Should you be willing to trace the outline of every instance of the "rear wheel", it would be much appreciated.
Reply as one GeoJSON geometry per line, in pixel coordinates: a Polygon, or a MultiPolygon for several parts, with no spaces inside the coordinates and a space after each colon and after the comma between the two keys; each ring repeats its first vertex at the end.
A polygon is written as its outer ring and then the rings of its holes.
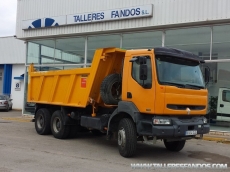
{"type": "Polygon", "coordinates": [[[50,134],[51,132],[50,122],[51,118],[50,112],[46,108],[42,108],[40,109],[36,112],[35,119],[35,128],[38,134],[43,135],[50,134]]]}
{"type": "Polygon", "coordinates": [[[70,132],[70,126],[64,125],[64,122],[62,116],[62,112],[59,110],[55,111],[52,115],[51,120],[51,130],[54,137],[60,139],[64,139],[68,137],[70,132]]]}
{"type": "Polygon", "coordinates": [[[168,142],[165,140],[164,139],[164,144],[167,149],[174,152],[178,152],[183,149],[184,146],[186,141],[185,140],[177,141],[168,142]]]}
{"type": "Polygon", "coordinates": [[[9,109],[9,105],[7,106],[5,111],[8,112],[10,108],[9,109]]]}
{"type": "Polygon", "coordinates": [[[130,119],[128,118],[124,118],[119,122],[118,131],[118,145],[119,151],[121,156],[126,157],[130,157],[134,155],[136,151],[137,139],[136,130],[134,122],[130,119]]]}

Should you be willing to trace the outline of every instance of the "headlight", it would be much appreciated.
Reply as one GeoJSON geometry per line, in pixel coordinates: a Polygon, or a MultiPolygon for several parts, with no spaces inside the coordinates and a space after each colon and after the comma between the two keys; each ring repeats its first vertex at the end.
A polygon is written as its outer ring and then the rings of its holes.
{"type": "Polygon", "coordinates": [[[203,123],[206,124],[207,124],[207,118],[203,118],[203,123]]]}
{"type": "Polygon", "coordinates": [[[158,125],[170,125],[171,124],[171,120],[169,119],[153,119],[153,124],[158,125]]]}

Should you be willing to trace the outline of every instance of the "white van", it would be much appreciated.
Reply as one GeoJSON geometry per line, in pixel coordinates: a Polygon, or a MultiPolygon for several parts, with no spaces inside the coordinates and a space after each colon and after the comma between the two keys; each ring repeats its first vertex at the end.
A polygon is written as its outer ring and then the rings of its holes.
{"type": "Polygon", "coordinates": [[[217,106],[217,121],[229,121],[230,123],[230,89],[228,88],[219,88],[219,92],[217,106]]]}

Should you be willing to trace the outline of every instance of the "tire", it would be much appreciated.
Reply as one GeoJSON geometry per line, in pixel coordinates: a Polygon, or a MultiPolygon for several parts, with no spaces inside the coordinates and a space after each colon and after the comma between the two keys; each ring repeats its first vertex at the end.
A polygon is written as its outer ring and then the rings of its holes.
{"type": "Polygon", "coordinates": [[[51,129],[50,125],[51,117],[50,113],[47,108],[43,108],[39,109],[36,113],[35,118],[35,128],[37,133],[41,135],[46,135],[51,133],[51,129]]]}
{"type": "Polygon", "coordinates": [[[183,149],[184,146],[186,141],[184,140],[178,141],[168,142],[165,140],[164,139],[164,144],[165,146],[169,151],[178,152],[183,149]]]}
{"type": "Polygon", "coordinates": [[[119,123],[118,130],[118,146],[120,155],[124,157],[129,157],[133,156],[136,152],[137,139],[136,128],[134,123],[131,119],[127,118],[123,118],[119,123]]]}
{"type": "Polygon", "coordinates": [[[70,126],[64,125],[64,122],[62,116],[62,112],[59,110],[55,111],[52,115],[51,120],[51,130],[54,137],[60,139],[64,139],[68,137],[70,132],[70,126]]]}
{"type": "Polygon", "coordinates": [[[9,108],[10,110],[9,106],[9,104],[5,110],[7,112],[9,112],[9,108]]]}
{"type": "Polygon", "coordinates": [[[100,89],[100,93],[101,97],[105,104],[113,105],[117,105],[121,98],[121,86],[122,88],[121,82],[121,78],[119,74],[112,74],[108,76],[102,81],[100,89]]]}

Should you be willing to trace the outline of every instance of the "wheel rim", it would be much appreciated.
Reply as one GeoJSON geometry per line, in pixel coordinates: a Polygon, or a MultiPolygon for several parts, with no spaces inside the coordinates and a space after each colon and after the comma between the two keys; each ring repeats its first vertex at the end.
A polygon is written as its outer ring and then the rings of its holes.
{"type": "Polygon", "coordinates": [[[40,115],[38,116],[37,125],[39,129],[42,129],[44,125],[44,119],[42,115],[40,115]]]}
{"type": "Polygon", "coordinates": [[[61,129],[61,122],[60,118],[56,117],[55,116],[53,123],[53,129],[57,134],[61,129]]]}
{"type": "Polygon", "coordinates": [[[121,128],[118,132],[118,145],[122,147],[124,147],[126,142],[125,132],[124,128],[121,128]]]}
{"type": "Polygon", "coordinates": [[[121,93],[121,83],[120,82],[117,82],[113,83],[111,90],[111,92],[112,96],[116,99],[120,99],[121,93]]]}

